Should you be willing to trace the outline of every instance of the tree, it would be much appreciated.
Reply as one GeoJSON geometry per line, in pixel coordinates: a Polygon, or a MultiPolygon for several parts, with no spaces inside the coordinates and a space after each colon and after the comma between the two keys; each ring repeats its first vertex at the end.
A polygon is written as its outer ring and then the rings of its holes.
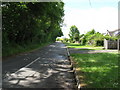
{"type": "Polygon", "coordinates": [[[88,44],[88,45],[99,46],[103,46],[104,42],[104,38],[103,34],[99,33],[100,32],[95,32],[95,30],[93,28],[92,30],[87,32],[82,38],[81,41],[83,45],[88,44]]]}
{"type": "Polygon", "coordinates": [[[79,41],[79,37],[80,33],[78,29],[75,25],[74,25],[70,27],[70,30],[69,35],[70,39],[74,42],[75,41],[79,41]]]}
{"type": "Polygon", "coordinates": [[[94,29],[92,29],[92,30],[87,32],[86,35],[89,35],[87,36],[92,35],[96,33],[94,29]]]}
{"type": "Polygon", "coordinates": [[[64,3],[62,2],[3,2],[2,5],[2,29],[3,41],[2,39],[3,47],[3,53],[6,51],[11,47],[15,48],[14,45],[18,45],[22,47],[26,45],[37,44],[42,44],[48,42],[54,42],[58,36],[62,36],[63,34],[61,30],[61,26],[63,22],[64,10],[64,3]]]}
{"type": "Polygon", "coordinates": [[[92,35],[91,36],[89,41],[93,41],[93,45],[96,46],[103,46],[104,44],[104,38],[103,34],[102,34],[98,32],[92,35]]]}
{"type": "Polygon", "coordinates": [[[90,39],[92,38],[90,37],[96,33],[94,29],[91,30],[87,32],[87,33],[82,36],[81,40],[81,44],[86,45],[84,44],[91,43],[90,39]]]}

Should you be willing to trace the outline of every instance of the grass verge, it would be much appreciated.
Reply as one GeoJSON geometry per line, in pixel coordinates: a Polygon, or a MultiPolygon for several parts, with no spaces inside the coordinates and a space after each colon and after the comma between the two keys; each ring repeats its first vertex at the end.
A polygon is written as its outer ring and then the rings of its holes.
{"type": "Polygon", "coordinates": [[[39,49],[52,43],[54,42],[48,42],[46,43],[38,44],[34,44],[24,45],[24,47],[19,45],[14,45],[16,44],[12,45],[9,45],[9,47],[6,47],[6,48],[2,50],[2,55],[3,59],[10,56],[16,55],[21,53],[25,53],[33,51],[37,49],[39,49]]]}
{"type": "Polygon", "coordinates": [[[78,43],[63,43],[66,44],[68,48],[80,48],[80,50],[103,50],[103,47],[101,46],[93,47],[95,46],[85,45],[81,45],[78,43]]]}
{"type": "Polygon", "coordinates": [[[73,54],[71,55],[73,60],[74,61],[77,73],[78,76],[81,83],[82,88],[83,87],[92,88],[118,88],[118,53],[97,53],[95,54],[73,54]]]}

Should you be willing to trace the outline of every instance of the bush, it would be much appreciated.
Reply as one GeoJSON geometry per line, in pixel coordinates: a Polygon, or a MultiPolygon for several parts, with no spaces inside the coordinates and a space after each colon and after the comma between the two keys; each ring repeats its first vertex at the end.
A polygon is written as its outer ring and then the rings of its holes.
{"type": "Polygon", "coordinates": [[[60,39],[58,38],[56,38],[56,41],[60,41],[60,39]]]}
{"type": "Polygon", "coordinates": [[[63,41],[64,42],[68,42],[70,40],[68,38],[64,38],[63,41]]]}
{"type": "Polygon", "coordinates": [[[103,46],[104,45],[104,41],[102,40],[96,40],[94,44],[94,46],[103,46]]]}
{"type": "Polygon", "coordinates": [[[97,40],[96,42],[96,46],[103,46],[104,45],[104,41],[102,40],[97,40]]]}
{"type": "Polygon", "coordinates": [[[87,40],[84,38],[81,40],[81,44],[83,45],[86,45],[87,40]]]}

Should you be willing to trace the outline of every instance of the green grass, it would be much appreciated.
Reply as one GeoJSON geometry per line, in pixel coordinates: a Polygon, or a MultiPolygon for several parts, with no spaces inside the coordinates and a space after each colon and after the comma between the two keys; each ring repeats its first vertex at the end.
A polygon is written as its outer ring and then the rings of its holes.
{"type": "Polygon", "coordinates": [[[86,45],[82,45],[75,43],[63,43],[66,44],[68,48],[80,48],[80,50],[103,50],[103,47],[101,46],[97,46],[97,47],[86,45]]]}
{"type": "Polygon", "coordinates": [[[25,53],[33,51],[37,49],[39,49],[47,45],[52,43],[53,42],[49,42],[45,43],[39,44],[34,44],[24,45],[24,47],[16,44],[17,45],[13,44],[15,45],[9,45],[8,47],[4,47],[6,48],[2,50],[2,56],[3,58],[11,56],[16,55],[20,53],[25,53]]]}
{"type": "Polygon", "coordinates": [[[82,85],[87,87],[88,88],[118,88],[118,54],[117,52],[115,53],[104,53],[88,54],[73,54],[71,55],[75,63],[76,71],[77,69],[78,74],[81,84],[82,85]]]}

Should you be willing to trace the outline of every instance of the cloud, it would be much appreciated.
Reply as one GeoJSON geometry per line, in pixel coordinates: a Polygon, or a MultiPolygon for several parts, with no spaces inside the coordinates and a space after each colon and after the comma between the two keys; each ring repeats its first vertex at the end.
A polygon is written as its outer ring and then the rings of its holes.
{"type": "MultiPolygon", "coordinates": [[[[101,0],[90,0],[91,2],[95,3],[96,2],[100,3],[101,2],[118,2],[120,0],[103,0],[105,1],[101,0]]],[[[89,0],[62,0],[62,1],[66,3],[67,2],[89,2],[89,0]]]]}
{"type": "Polygon", "coordinates": [[[97,8],[84,9],[80,9],[65,7],[65,18],[64,23],[67,24],[67,25],[68,26],[63,28],[63,32],[65,35],[66,37],[69,32],[69,28],[73,25],[76,25],[80,31],[80,33],[85,33],[90,30],[94,28],[95,30],[99,32],[104,33],[107,31],[105,30],[113,30],[118,28],[118,9],[113,7],[109,7],[97,8]]]}

